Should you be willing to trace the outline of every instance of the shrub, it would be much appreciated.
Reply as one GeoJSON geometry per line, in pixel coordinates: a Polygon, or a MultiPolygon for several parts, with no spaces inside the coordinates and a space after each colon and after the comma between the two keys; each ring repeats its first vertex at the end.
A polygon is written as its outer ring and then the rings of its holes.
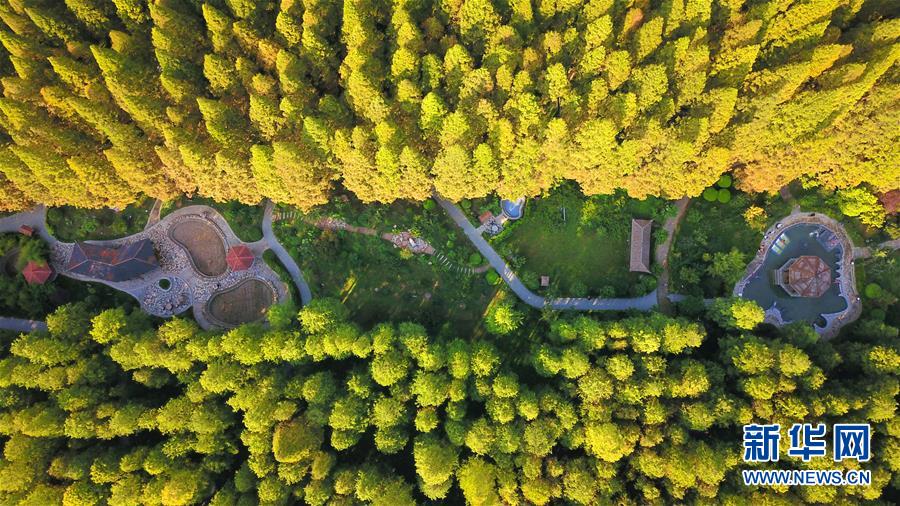
{"type": "Polygon", "coordinates": [[[719,179],[717,183],[717,185],[721,188],[729,188],[732,184],[732,178],[730,175],[726,174],[722,174],[719,179]]]}
{"type": "Polygon", "coordinates": [[[428,199],[424,201],[423,206],[424,209],[429,211],[434,209],[436,206],[435,200],[428,199]]]}
{"type": "Polygon", "coordinates": [[[500,276],[495,270],[491,269],[485,275],[486,282],[490,285],[498,285],[501,280],[500,276]]]}
{"type": "Polygon", "coordinates": [[[475,267],[481,266],[483,262],[483,258],[478,252],[473,252],[469,257],[468,262],[470,266],[475,267]]]}
{"type": "Polygon", "coordinates": [[[720,203],[727,203],[731,201],[732,195],[728,189],[722,188],[717,191],[717,198],[720,203]]]}
{"type": "Polygon", "coordinates": [[[878,284],[874,283],[870,283],[866,285],[864,292],[866,297],[871,299],[875,299],[880,298],[883,292],[882,289],[878,284]]]}
{"type": "Polygon", "coordinates": [[[718,191],[714,188],[707,188],[702,195],[705,200],[709,202],[715,202],[718,197],[718,191]]]}

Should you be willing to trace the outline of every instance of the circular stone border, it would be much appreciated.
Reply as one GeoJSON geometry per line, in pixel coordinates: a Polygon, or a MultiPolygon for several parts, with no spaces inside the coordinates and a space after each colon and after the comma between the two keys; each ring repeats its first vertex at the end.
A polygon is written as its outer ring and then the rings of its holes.
{"type": "MultiPolygon", "coordinates": [[[[812,224],[821,226],[832,232],[840,241],[842,250],[839,281],[840,293],[847,303],[847,308],[839,312],[819,315],[827,321],[824,327],[812,324],[815,331],[824,339],[830,339],[837,335],[841,327],[856,320],[861,314],[860,298],[856,288],[856,283],[853,244],[840,222],[822,213],[796,210],[771,226],[764,234],[756,255],[746,268],[744,276],[736,283],[732,292],[732,296],[743,298],[742,293],[751,278],[763,264],[770,249],[774,243],[787,229],[800,224],[812,224]]],[[[773,308],[765,309],[765,322],[779,327],[787,324],[782,319],[779,311],[773,308]]]]}

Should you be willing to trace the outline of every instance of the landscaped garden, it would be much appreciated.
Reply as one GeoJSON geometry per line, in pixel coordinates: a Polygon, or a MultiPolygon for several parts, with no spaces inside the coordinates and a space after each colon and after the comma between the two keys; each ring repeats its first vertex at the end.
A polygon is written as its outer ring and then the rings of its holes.
{"type": "MultiPolygon", "coordinates": [[[[506,222],[504,231],[491,240],[493,245],[517,273],[526,285],[533,290],[539,289],[541,276],[550,276],[549,294],[563,296],[633,297],[648,293],[656,287],[656,276],[629,272],[629,244],[632,218],[653,219],[657,231],[673,208],[668,202],[658,198],[639,200],[629,198],[622,193],[586,197],[573,184],[563,184],[545,197],[528,200],[523,219],[506,222]]],[[[653,246],[661,238],[657,232],[653,246]]]]}
{"type": "Polygon", "coordinates": [[[49,255],[46,243],[37,237],[28,237],[18,234],[0,234],[0,316],[26,318],[42,318],[59,306],[71,302],[82,301],[93,307],[103,308],[116,306],[131,307],[137,304],[133,298],[123,293],[98,283],[86,283],[61,276],[57,276],[44,284],[28,284],[21,272],[29,260],[46,261],[49,255]]]}
{"type": "Polygon", "coordinates": [[[724,177],[717,184],[705,191],[702,197],[692,200],[677,236],[670,257],[672,280],[670,291],[709,298],[729,295],[755,254],[765,231],[797,208],[805,212],[823,213],[841,222],[856,247],[873,246],[898,234],[896,223],[884,223],[885,217],[874,195],[862,189],[835,192],[816,187],[805,187],[798,183],[790,185],[783,195],[756,194],[752,196],[732,189],[731,180],[724,177]]]}
{"type": "Polygon", "coordinates": [[[402,203],[389,205],[363,204],[351,198],[343,198],[305,214],[290,208],[279,208],[275,213],[282,218],[275,222],[274,229],[279,240],[296,260],[308,282],[315,297],[335,297],[342,300],[357,323],[367,326],[387,318],[397,321],[409,320],[419,322],[436,331],[446,328],[469,333],[478,326],[485,310],[499,288],[487,282],[488,274],[474,273],[467,268],[472,264],[481,264],[481,258],[441,209],[431,204],[402,203]],[[438,262],[437,255],[416,255],[394,246],[380,237],[345,231],[321,230],[310,223],[324,217],[336,218],[354,226],[375,229],[378,233],[407,231],[428,241],[448,262],[438,262]]]}

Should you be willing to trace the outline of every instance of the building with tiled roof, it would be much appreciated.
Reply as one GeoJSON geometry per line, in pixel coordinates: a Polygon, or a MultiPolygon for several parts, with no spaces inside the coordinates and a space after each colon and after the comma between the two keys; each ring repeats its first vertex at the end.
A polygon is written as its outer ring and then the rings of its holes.
{"type": "Polygon", "coordinates": [[[67,271],[96,279],[114,282],[119,282],[133,279],[159,268],[159,263],[156,257],[153,244],[148,238],[120,247],[111,247],[88,243],[76,243],[66,265],[67,271]]]}
{"type": "Polygon", "coordinates": [[[633,219],[631,227],[630,256],[630,272],[639,272],[650,273],[650,256],[651,242],[652,220],[638,219],[633,219]]]}

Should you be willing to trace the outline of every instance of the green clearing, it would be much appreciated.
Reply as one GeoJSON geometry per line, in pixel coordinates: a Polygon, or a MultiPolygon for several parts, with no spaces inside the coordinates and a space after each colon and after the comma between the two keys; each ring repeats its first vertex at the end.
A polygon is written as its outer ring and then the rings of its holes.
{"type": "Polygon", "coordinates": [[[789,186],[790,199],[786,201],[779,195],[756,194],[752,195],[735,191],[728,202],[699,198],[692,199],[670,255],[672,279],[671,291],[710,298],[731,294],[735,277],[739,279],[747,265],[756,254],[764,231],[789,214],[796,205],[805,212],[823,213],[841,222],[855,246],[874,245],[891,237],[884,229],[865,227],[858,218],[845,216],[838,207],[834,193],[820,188],[805,188],[797,182],[789,186]],[[726,253],[732,253],[729,258],[725,258],[726,253]],[[718,269],[714,266],[718,258],[718,269]]]}
{"type": "Polygon", "coordinates": [[[341,219],[352,225],[377,229],[379,233],[408,230],[424,238],[456,265],[465,265],[474,250],[439,208],[425,209],[421,204],[363,205],[349,198],[335,201],[306,215],[291,209],[280,210],[286,219],[275,222],[275,232],[279,239],[297,261],[311,287],[314,297],[334,297],[343,301],[355,322],[366,328],[382,321],[415,321],[435,332],[448,331],[466,337],[478,332],[486,308],[500,287],[488,285],[483,274],[461,275],[438,263],[434,257],[427,255],[412,255],[396,248],[381,238],[343,231],[323,231],[305,222],[326,216],[341,219]]]}
{"type": "MultiPolygon", "coordinates": [[[[729,294],[732,288],[726,280],[710,272],[716,254],[723,255],[737,249],[741,262],[733,268],[742,271],[758,249],[762,235],[762,229],[755,230],[748,225],[743,213],[753,204],[746,194],[738,193],[729,202],[709,201],[702,199],[692,199],[677,235],[670,256],[670,269],[672,280],[670,290],[679,293],[708,297],[723,296],[729,294]]],[[[780,212],[779,206],[762,203],[767,212],[771,207],[780,212]]]]}
{"type": "Polygon", "coordinates": [[[140,202],[126,207],[120,211],[108,208],[98,209],[84,209],[67,206],[51,208],[47,209],[47,224],[51,233],[58,239],[65,242],[70,242],[88,240],[108,240],[122,237],[137,233],[144,229],[154,200],[149,198],[143,198],[140,202]]]}
{"type": "Polygon", "coordinates": [[[662,199],[652,198],[641,201],[629,198],[623,194],[585,197],[574,185],[564,184],[545,197],[528,201],[523,219],[507,223],[507,229],[493,240],[494,245],[531,289],[539,289],[539,276],[548,275],[551,279],[550,293],[562,296],[638,296],[649,292],[656,286],[655,276],[629,272],[629,243],[632,217],[654,219],[656,227],[664,220],[671,207],[662,199]]]}

